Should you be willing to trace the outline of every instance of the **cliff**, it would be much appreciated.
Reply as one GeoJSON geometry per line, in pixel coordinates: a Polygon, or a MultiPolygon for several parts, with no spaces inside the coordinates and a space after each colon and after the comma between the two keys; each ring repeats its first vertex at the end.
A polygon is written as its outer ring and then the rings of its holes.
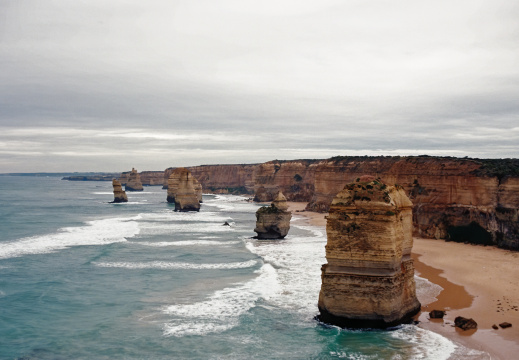
{"type": "Polygon", "coordinates": [[[369,176],[364,176],[343,188],[333,200],[327,219],[327,237],[326,254],[327,264],[322,265],[322,284],[318,304],[320,312],[319,319],[325,322],[348,327],[387,327],[410,321],[420,308],[415,289],[413,261],[410,256],[413,243],[412,232],[412,204],[401,186],[391,186],[369,176]]]}
{"type": "MultiPolygon", "coordinates": [[[[519,159],[461,159],[449,157],[431,157],[427,156],[409,157],[336,157],[324,160],[271,161],[261,164],[239,165],[207,165],[188,168],[208,193],[254,194],[255,201],[271,202],[280,190],[289,201],[308,201],[307,211],[327,212],[334,196],[347,184],[366,174],[379,177],[384,181],[401,185],[414,204],[413,211],[413,231],[416,236],[431,238],[446,238],[456,241],[466,241],[484,244],[493,244],[501,247],[519,250],[519,159]]],[[[167,189],[167,180],[174,169],[170,168],[162,172],[154,172],[152,177],[157,184],[160,180],[167,189]]]]}
{"type": "MultiPolygon", "coordinates": [[[[141,182],[143,186],[162,186],[164,182],[164,171],[143,171],[139,173],[141,182]]],[[[119,176],[119,180],[122,185],[126,185],[129,179],[130,172],[124,172],[119,176]]]]}
{"type": "Polygon", "coordinates": [[[255,200],[260,201],[271,201],[276,190],[281,190],[289,200],[300,201],[310,201],[306,210],[322,212],[327,212],[333,198],[346,185],[365,174],[380,177],[383,181],[401,185],[414,204],[413,211],[414,235],[430,238],[448,238],[455,241],[467,241],[484,244],[495,244],[503,248],[519,249],[519,225],[518,221],[519,195],[519,160],[491,160],[424,157],[339,157],[317,161],[300,160],[280,162],[274,161],[259,165],[254,173],[255,185],[255,200]]]}
{"type": "MultiPolygon", "coordinates": [[[[253,194],[254,188],[253,174],[257,164],[250,164],[248,165],[206,165],[190,167],[187,168],[200,183],[205,191],[210,193],[253,194]]],[[[163,188],[167,188],[167,180],[175,168],[167,168],[163,174],[163,188]]]]}

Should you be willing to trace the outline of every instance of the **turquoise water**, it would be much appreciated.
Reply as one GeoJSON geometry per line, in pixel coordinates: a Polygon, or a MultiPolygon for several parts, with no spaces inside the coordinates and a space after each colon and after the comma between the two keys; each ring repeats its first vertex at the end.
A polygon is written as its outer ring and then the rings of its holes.
{"type": "MultiPolygon", "coordinates": [[[[158,187],[146,187],[142,193],[128,193],[129,204],[108,204],[113,198],[111,182],[70,182],[51,177],[0,177],[0,359],[370,359],[480,359],[482,354],[464,348],[434,333],[409,325],[390,331],[351,331],[321,325],[314,320],[326,239],[323,229],[305,225],[301,218],[294,216],[289,235],[282,241],[259,241],[252,239],[257,205],[236,196],[205,195],[200,213],[176,213],[166,201],[166,192],[158,187]],[[227,220],[231,227],[222,225],[227,220]]],[[[426,281],[420,281],[421,292],[427,291],[426,281]]]]}

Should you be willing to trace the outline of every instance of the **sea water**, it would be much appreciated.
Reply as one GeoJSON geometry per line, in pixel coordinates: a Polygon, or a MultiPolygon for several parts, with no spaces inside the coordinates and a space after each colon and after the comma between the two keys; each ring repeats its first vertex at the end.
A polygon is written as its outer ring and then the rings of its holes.
{"type": "MultiPolygon", "coordinates": [[[[128,192],[129,203],[111,204],[113,196],[111,182],[71,182],[52,177],[0,177],[0,359],[396,359],[486,359],[485,354],[467,349],[439,335],[412,325],[404,325],[388,331],[354,331],[321,324],[314,320],[320,286],[320,266],[325,262],[324,249],[326,238],[323,228],[309,226],[294,213],[289,234],[284,240],[262,241],[254,239],[255,212],[259,205],[247,202],[243,197],[227,195],[204,195],[200,212],[180,213],[166,202],[166,192],[159,187],[145,187],[144,192],[128,192]]],[[[439,290],[424,279],[417,279],[418,293],[435,295],[439,290]]]]}

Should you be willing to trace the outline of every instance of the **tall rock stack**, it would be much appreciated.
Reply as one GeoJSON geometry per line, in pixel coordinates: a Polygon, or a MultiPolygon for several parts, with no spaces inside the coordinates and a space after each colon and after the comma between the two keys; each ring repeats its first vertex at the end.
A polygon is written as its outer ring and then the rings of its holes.
{"type": "Polygon", "coordinates": [[[117,180],[113,178],[112,183],[114,195],[114,199],[113,203],[129,202],[126,193],[122,189],[121,183],[117,180]]]}
{"type": "Polygon", "coordinates": [[[282,239],[287,235],[290,228],[291,213],[288,209],[287,201],[284,195],[280,191],[275,199],[270,206],[264,206],[257,210],[256,215],[257,222],[254,230],[257,234],[257,239],[282,239]]]}
{"type": "Polygon", "coordinates": [[[168,180],[168,186],[167,201],[171,203],[175,203],[175,211],[199,211],[200,207],[200,203],[195,190],[195,180],[190,171],[184,168],[178,168],[173,171],[168,180]]]}
{"type": "Polygon", "coordinates": [[[125,190],[128,191],[143,191],[143,187],[139,174],[136,169],[132,168],[132,171],[130,172],[128,180],[125,186],[125,190]]]}
{"type": "Polygon", "coordinates": [[[322,284],[318,304],[320,312],[319,319],[324,322],[344,327],[372,327],[383,328],[410,321],[412,317],[420,311],[420,304],[416,297],[413,262],[410,256],[413,243],[412,234],[412,204],[401,186],[389,186],[370,176],[364,176],[349,184],[333,199],[327,219],[327,238],[326,252],[327,264],[322,265],[322,284]]]}

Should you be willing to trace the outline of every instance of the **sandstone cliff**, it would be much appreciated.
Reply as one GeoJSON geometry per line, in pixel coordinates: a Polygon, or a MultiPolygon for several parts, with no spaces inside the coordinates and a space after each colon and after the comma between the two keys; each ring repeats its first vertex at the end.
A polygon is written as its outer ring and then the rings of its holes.
{"type": "Polygon", "coordinates": [[[128,202],[128,199],[126,193],[122,190],[122,186],[120,182],[118,180],[114,179],[112,181],[114,196],[113,204],[114,203],[128,202]]]}
{"type": "Polygon", "coordinates": [[[517,221],[519,204],[519,172],[519,160],[487,160],[427,157],[381,157],[339,157],[317,161],[299,160],[279,162],[274,161],[259,165],[254,173],[256,200],[263,201],[270,201],[278,190],[282,190],[288,200],[310,201],[306,209],[311,211],[326,212],[334,196],[348,183],[365,174],[381,177],[384,181],[401,185],[414,203],[413,214],[414,233],[418,236],[433,238],[449,238],[456,241],[468,241],[487,244],[495,244],[501,247],[519,249],[519,225],[517,221]],[[298,187],[295,179],[301,179],[298,187]]]}
{"type": "Polygon", "coordinates": [[[132,171],[129,173],[128,180],[125,185],[125,190],[128,191],[143,191],[143,187],[139,174],[136,169],[132,168],[132,171]]]}
{"type": "MultiPolygon", "coordinates": [[[[144,186],[162,186],[164,182],[164,171],[143,171],[139,173],[141,183],[144,186]]],[[[131,172],[124,172],[119,176],[119,180],[122,185],[126,185],[128,181],[131,172]]]]}
{"type": "Polygon", "coordinates": [[[282,239],[287,235],[290,228],[291,213],[288,209],[287,201],[283,194],[279,192],[276,198],[269,207],[265,206],[257,210],[256,215],[257,222],[254,230],[257,234],[257,239],[282,239]]]}
{"type": "Polygon", "coordinates": [[[413,242],[412,235],[412,204],[400,186],[389,186],[372,177],[361,177],[354,183],[348,184],[333,200],[327,220],[327,233],[326,258],[328,263],[322,266],[322,285],[319,297],[320,320],[340,326],[353,327],[386,327],[409,321],[420,309],[420,304],[416,297],[413,261],[410,256],[413,242]]]}
{"type": "Polygon", "coordinates": [[[199,211],[200,207],[200,203],[195,188],[195,180],[189,170],[185,168],[176,168],[172,173],[168,181],[168,186],[167,201],[171,203],[175,202],[175,211],[199,211]]]}
{"type": "MultiPolygon", "coordinates": [[[[248,194],[252,194],[254,188],[253,173],[257,165],[251,164],[249,165],[207,165],[191,167],[187,168],[200,183],[205,191],[212,193],[219,193],[248,194]]],[[[164,171],[164,184],[163,188],[167,188],[167,180],[175,168],[169,168],[164,171]]]]}

